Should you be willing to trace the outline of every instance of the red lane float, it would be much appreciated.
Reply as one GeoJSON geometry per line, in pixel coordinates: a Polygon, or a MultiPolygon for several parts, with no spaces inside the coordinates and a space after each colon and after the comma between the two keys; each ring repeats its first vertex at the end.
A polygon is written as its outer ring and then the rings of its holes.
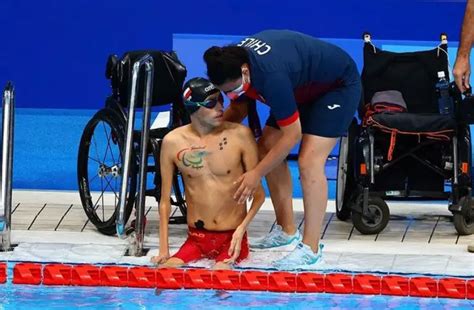
{"type": "Polygon", "coordinates": [[[128,268],[124,267],[114,266],[103,266],[100,270],[100,276],[101,286],[111,286],[124,287],[128,286],[128,268]]]}
{"type": "Polygon", "coordinates": [[[435,279],[428,277],[415,277],[410,279],[410,296],[423,297],[437,297],[438,293],[438,289],[437,282],[435,279]]]}
{"type": "Polygon", "coordinates": [[[28,284],[37,285],[41,283],[42,279],[42,265],[34,263],[19,263],[14,266],[13,273],[13,284],[28,284]]]}
{"type": "Polygon", "coordinates": [[[400,276],[388,275],[390,276],[383,276],[381,282],[381,294],[384,295],[407,296],[409,295],[409,288],[410,290],[409,282],[409,278],[404,277],[400,276]]]}
{"type": "Polygon", "coordinates": [[[296,280],[297,284],[296,288],[296,292],[308,293],[313,292],[325,292],[325,278],[323,274],[319,274],[307,272],[297,274],[296,280]]]}
{"type": "Polygon", "coordinates": [[[373,275],[367,274],[357,274],[359,275],[354,275],[353,280],[353,293],[357,294],[361,294],[378,295],[381,293],[381,277],[373,275]]]}
{"type": "Polygon", "coordinates": [[[7,275],[7,270],[6,272],[7,267],[5,263],[0,263],[0,284],[6,283],[7,275]]]}
{"type": "Polygon", "coordinates": [[[73,266],[72,271],[71,285],[84,286],[98,286],[101,284],[100,277],[100,267],[92,265],[76,265],[78,266],[73,266]]]}
{"type": "Polygon", "coordinates": [[[212,287],[217,290],[239,290],[241,286],[240,279],[240,272],[231,270],[217,270],[212,273],[212,287]]]}
{"type": "Polygon", "coordinates": [[[184,271],[184,277],[183,288],[188,289],[212,289],[212,271],[204,269],[188,269],[184,271]]]}
{"type": "Polygon", "coordinates": [[[438,285],[438,297],[453,298],[466,299],[466,290],[467,284],[465,280],[454,278],[445,278],[439,280],[438,285]]]}
{"type": "Polygon", "coordinates": [[[172,269],[164,268],[162,269],[158,269],[156,273],[156,284],[157,288],[166,289],[179,289],[183,288],[184,280],[184,270],[180,269],[172,269]]]}
{"type": "Polygon", "coordinates": [[[297,274],[288,272],[272,272],[268,274],[268,290],[278,292],[295,292],[297,284],[296,281],[297,274]]]}
{"type": "MultiPolygon", "coordinates": [[[[13,268],[13,284],[28,284],[94,286],[105,286],[136,287],[166,289],[197,289],[242,290],[308,293],[321,293],[383,295],[450,298],[465,299],[474,299],[474,279],[465,279],[448,277],[439,279],[425,276],[411,277],[396,275],[389,275],[383,276],[368,274],[355,274],[337,273],[321,274],[309,272],[296,273],[284,272],[279,272],[223,270],[213,270],[192,268],[188,269],[158,269],[150,267],[103,266],[85,265],[50,264],[42,265],[38,263],[17,263],[13,268]]],[[[7,263],[0,263],[0,283],[5,283],[7,279],[7,263]]]]}
{"type": "Polygon", "coordinates": [[[246,271],[241,273],[241,278],[240,276],[241,281],[240,290],[248,290],[263,291],[267,291],[268,289],[268,273],[264,272],[256,271],[246,271]]]}
{"type": "Polygon", "coordinates": [[[42,283],[46,285],[71,285],[72,271],[72,266],[63,264],[49,264],[44,267],[43,272],[43,279],[42,283]]]}
{"type": "Polygon", "coordinates": [[[345,274],[339,273],[332,273],[330,274],[326,274],[325,279],[325,292],[329,293],[348,294],[352,293],[353,290],[352,275],[345,274]]]}
{"type": "Polygon", "coordinates": [[[128,286],[132,287],[136,287],[149,288],[156,287],[156,269],[152,268],[144,267],[132,267],[128,269],[128,286]]]}

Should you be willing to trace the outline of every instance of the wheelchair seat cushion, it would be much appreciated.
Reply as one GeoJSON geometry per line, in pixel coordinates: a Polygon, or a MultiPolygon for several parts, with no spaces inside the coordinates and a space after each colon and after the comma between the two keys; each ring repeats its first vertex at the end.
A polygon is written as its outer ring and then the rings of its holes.
{"type": "Polygon", "coordinates": [[[397,135],[409,135],[418,136],[419,142],[422,137],[429,139],[444,141],[449,141],[454,134],[456,127],[456,123],[453,118],[437,114],[392,113],[388,112],[371,115],[365,122],[365,126],[373,127],[391,135],[390,140],[390,144],[387,156],[388,161],[392,160],[397,138],[397,135]]]}
{"type": "Polygon", "coordinates": [[[374,124],[398,130],[401,133],[427,133],[425,134],[440,132],[440,131],[453,130],[456,128],[456,122],[453,118],[438,114],[425,114],[403,113],[393,113],[387,112],[383,113],[375,114],[371,116],[372,120],[367,121],[369,125],[374,124]]]}

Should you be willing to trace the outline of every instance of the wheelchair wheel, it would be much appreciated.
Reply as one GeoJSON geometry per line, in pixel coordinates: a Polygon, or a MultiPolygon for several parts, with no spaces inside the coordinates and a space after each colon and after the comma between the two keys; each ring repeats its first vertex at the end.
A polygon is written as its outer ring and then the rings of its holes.
{"type": "MultiPolygon", "coordinates": [[[[115,221],[118,215],[118,206],[122,177],[124,134],[125,136],[125,122],[121,116],[112,109],[105,108],[97,112],[87,124],[82,135],[79,147],[77,172],[81,201],[86,214],[89,219],[102,234],[112,235],[116,233],[115,221]]],[[[136,172],[136,162],[132,160],[129,184],[129,191],[126,198],[125,223],[129,219],[134,203],[137,183],[136,172]]]]}
{"type": "MultiPolygon", "coordinates": [[[[387,226],[389,219],[390,215],[389,208],[385,201],[379,197],[369,197],[368,206],[367,210],[363,213],[359,212],[352,212],[352,218],[353,224],[358,231],[362,234],[376,234],[380,232],[387,226]]],[[[362,204],[362,198],[359,203],[362,204]]]]}
{"type": "Polygon", "coordinates": [[[345,221],[351,216],[351,209],[350,205],[352,196],[355,190],[355,179],[353,166],[354,162],[354,139],[356,139],[358,127],[357,121],[354,119],[349,128],[347,136],[340,139],[339,151],[336,186],[336,198],[335,202],[336,208],[336,215],[339,220],[345,221]]]}
{"type": "Polygon", "coordinates": [[[469,201],[468,197],[464,196],[459,200],[459,204],[462,207],[461,212],[457,212],[453,214],[453,221],[455,228],[459,235],[469,235],[474,234],[474,212],[471,205],[469,205],[469,201]]]}

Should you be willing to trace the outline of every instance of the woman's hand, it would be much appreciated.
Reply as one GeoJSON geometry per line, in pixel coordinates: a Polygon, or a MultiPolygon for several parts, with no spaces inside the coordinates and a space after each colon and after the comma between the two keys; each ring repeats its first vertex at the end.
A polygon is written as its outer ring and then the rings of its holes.
{"type": "Polygon", "coordinates": [[[254,169],[245,173],[241,176],[239,178],[234,184],[241,184],[237,190],[234,195],[234,200],[237,200],[239,204],[244,204],[246,200],[251,198],[255,192],[260,182],[261,176],[257,173],[255,169],[254,169]]]}
{"type": "Polygon", "coordinates": [[[453,73],[455,80],[457,86],[461,92],[463,92],[467,91],[470,87],[469,83],[470,77],[470,64],[469,59],[468,57],[458,56],[458,58],[457,58],[454,66],[453,73]]]}

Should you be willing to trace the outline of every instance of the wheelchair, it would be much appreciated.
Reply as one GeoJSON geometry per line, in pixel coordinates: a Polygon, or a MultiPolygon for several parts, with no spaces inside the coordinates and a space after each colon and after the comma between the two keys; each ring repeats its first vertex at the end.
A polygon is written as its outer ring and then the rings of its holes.
{"type": "Polygon", "coordinates": [[[354,118],[346,136],[341,138],[336,188],[336,214],[339,219],[345,221],[351,217],[354,226],[361,234],[376,234],[382,231],[389,222],[390,212],[386,200],[448,200],[455,228],[460,235],[474,234],[474,213],[471,200],[471,142],[469,122],[465,121],[459,107],[463,106],[463,98],[452,82],[450,86],[450,93],[454,102],[455,112],[453,116],[439,114],[436,86],[438,79],[438,72],[443,71],[449,78],[447,46],[447,38],[445,34],[441,34],[441,42],[435,49],[423,51],[398,53],[381,50],[372,43],[370,33],[364,33],[364,65],[362,73],[363,97],[358,113],[360,120],[354,118]],[[406,111],[402,111],[372,102],[378,92],[395,91],[400,92],[406,104],[406,111]]]}
{"type": "MultiPolygon", "coordinates": [[[[154,51],[132,51],[126,53],[120,58],[116,55],[110,55],[107,61],[105,74],[111,85],[111,94],[106,98],[104,107],[89,120],[82,134],[78,151],[77,174],[80,198],[87,217],[100,232],[107,235],[113,235],[117,232],[116,223],[120,215],[126,224],[139,198],[137,192],[140,182],[145,184],[149,173],[155,186],[145,189],[145,195],[160,200],[160,187],[159,158],[161,142],[164,136],[174,128],[189,123],[189,117],[186,112],[181,97],[181,91],[187,72],[185,67],[174,52],[154,51]],[[143,108],[143,118],[145,118],[145,110],[142,102],[146,99],[148,86],[150,88],[151,106],[161,106],[170,105],[170,121],[163,126],[147,130],[148,140],[144,148],[139,148],[140,140],[144,134],[144,126],[140,129],[132,128],[130,163],[126,174],[124,157],[126,151],[127,129],[130,113],[128,109],[133,97],[137,99],[137,108],[143,108]],[[138,69],[138,84],[132,86],[134,67],[145,55],[151,61],[154,70],[150,81],[145,79],[145,68],[138,69]],[[144,167],[140,167],[142,149],[146,153],[144,167]],[[125,193],[120,192],[123,181],[127,184],[125,193]],[[125,206],[122,212],[119,207],[121,198],[125,206]],[[143,179],[139,177],[141,170],[145,175],[143,179]]],[[[186,203],[184,193],[184,186],[180,174],[175,172],[171,202],[175,208],[169,223],[186,223],[186,203]]],[[[133,230],[134,222],[125,233],[130,234],[133,230]]]]}

